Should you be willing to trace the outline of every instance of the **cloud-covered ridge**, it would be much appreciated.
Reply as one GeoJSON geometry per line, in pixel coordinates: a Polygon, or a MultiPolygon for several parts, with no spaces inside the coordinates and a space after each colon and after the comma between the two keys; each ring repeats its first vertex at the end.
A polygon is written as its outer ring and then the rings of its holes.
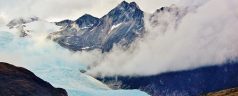
{"type": "Polygon", "coordinates": [[[88,74],[99,76],[105,76],[124,75],[128,76],[137,75],[153,75],[158,74],[164,72],[190,69],[205,66],[217,64],[221,64],[231,59],[235,59],[238,55],[238,44],[235,43],[238,39],[237,28],[238,24],[237,9],[238,2],[234,0],[211,0],[204,3],[200,3],[190,4],[189,2],[185,3],[188,7],[183,8],[179,7],[177,8],[173,6],[164,9],[157,14],[155,13],[153,18],[149,17],[145,18],[147,33],[145,37],[139,40],[135,43],[133,47],[126,51],[115,48],[106,56],[96,64],[89,71],[88,69],[88,74]],[[194,5],[199,5],[199,7],[194,5]]]}

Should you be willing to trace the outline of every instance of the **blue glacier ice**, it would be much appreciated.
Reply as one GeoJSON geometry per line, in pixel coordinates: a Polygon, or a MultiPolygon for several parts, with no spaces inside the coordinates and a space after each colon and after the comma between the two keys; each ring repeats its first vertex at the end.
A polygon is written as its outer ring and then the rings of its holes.
{"type": "Polygon", "coordinates": [[[69,51],[50,40],[47,40],[47,34],[53,30],[58,30],[58,28],[53,24],[46,22],[40,21],[36,21],[25,25],[25,29],[30,28],[32,29],[28,36],[24,37],[19,37],[18,32],[15,28],[9,29],[6,27],[0,27],[0,45],[1,43],[0,50],[1,50],[0,55],[0,60],[4,62],[8,62],[14,64],[17,66],[25,67],[35,73],[36,75],[52,84],[52,85],[56,87],[60,87],[66,89],[69,95],[70,96],[148,96],[148,94],[144,92],[137,90],[113,90],[104,84],[90,76],[87,75],[80,72],[81,69],[86,69],[86,65],[78,59],[74,59],[80,57],[80,53],[73,53],[69,51]],[[36,27],[42,25],[47,25],[40,28],[36,27]],[[38,29],[42,29],[43,27],[43,31],[38,29]]]}

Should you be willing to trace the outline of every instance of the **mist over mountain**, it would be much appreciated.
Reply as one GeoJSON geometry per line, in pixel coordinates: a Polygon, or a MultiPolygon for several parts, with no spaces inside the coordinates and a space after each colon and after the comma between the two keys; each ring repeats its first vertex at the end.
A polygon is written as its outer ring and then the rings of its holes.
{"type": "Polygon", "coordinates": [[[144,11],[134,2],[129,2],[123,1],[109,11],[101,17],[98,17],[88,14],[83,15],[75,20],[66,19],[58,22],[50,22],[42,19],[36,16],[26,18],[22,17],[14,19],[4,26],[0,26],[0,61],[11,63],[28,69],[33,72],[38,76],[56,87],[64,88],[67,92],[69,96],[98,96],[149,96],[147,95],[158,96],[162,95],[169,96],[185,96],[198,95],[209,92],[238,86],[236,75],[237,71],[237,56],[238,46],[235,42],[238,40],[237,27],[238,26],[237,9],[238,2],[234,0],[206,0],[194,1],[186,0],[170,5],[155,9],[153,13],[148,13],[144,11]]]}
{"type": "Polygon", "coordinates": [[[24,67],[35,73],[39,77],[56,87],[64,88],[67,92],[69,96],[79,96],[77,95],[90,96],[100,95],[107,96],[121,96],[124,94],[128,94],[128,96],[134,96],[138,94],[140,96],[149,96],[146,93],[138,90],[112,90],[104,84],[90,76],[81,73],[80,70],[86,70],[87,66],[83,64],[93,62],[89,60],[96,54],[88,53],[74,53],[62,47],[48,39],[47,38],[50,32],[54,32],[60,29],[62,27],[57,26],[53,23],[41,20],[40,20],[21,25],[23,30],[18,30],[18,27],[14,27],[10,29],[6,26],[0,28],[1,29],[0,33],[1,55],[0,53],[1,61],[9,62],[18,66],[24,67]],[[20,34],[22,31],[27,32],[27,35],[23,37],[20,37],[20,34]]]}
{"type": "Polygon", "coordinates": [[[88,72],[89,74],[97,76],[97,75],[108,76],[120,75],[125,76],[150,75],[154,75],[165,72],[192,69],[204,66],[224,64],[228,60],[236,60],[237,56],[237,52],[236,44],[230,42],[234,42],[238,39],[236,37],[237,35],[235,31],[237,27],[235,27],[237,19],[236,15],[233,13],[237,12],[232,8],[234,7],[227,6],[231,3],[224,1],[215,1],[211,0],[202,4],[198,3],[199,7],[189,6],[182,7],[178,7],[174,5],[168,7],[164,7],[158,10],[153,14],[144,17],[145,27],[146,32],[143,37],[134,42],[130,48],[125,51],[118,47],[113,48],[107,55],[103,60],[97,62],[88,72]],[[216,12],[217,8],[212,6],[223,6],[219,9],[223,11],[217,11],[216,12]],[[210,13],[214,11],[214,13],[210,13]]]}

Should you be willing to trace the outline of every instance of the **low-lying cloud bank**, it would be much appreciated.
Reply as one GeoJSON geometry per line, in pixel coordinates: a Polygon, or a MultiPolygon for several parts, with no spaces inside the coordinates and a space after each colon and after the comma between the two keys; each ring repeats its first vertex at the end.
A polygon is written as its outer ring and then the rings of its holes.
{"type": "Polygon", "coordinates": [[[199,67],[217,64],[221,64],[231,59],[236,59],[238,55],[238,44],[236,43],[238,40],[238,32],[237,34],[238,26],[238,1],[234,0],[211,0],[204,3],[200,3],[201,6],[189,6],[187,9],[181,8],[172,11],[177,11],[180,13],[179,17],[175,17],[179,14],[168,12],[161,12],[153,19],[157,18],[159,22],[158,24],[151,25],[151,21],[147,18],[145,18],[146,27],[147,33],[144,38],[137,41],[130,49],[125,51],[120,49],[121,48],[116,47],[102,59],[98,59],[96,63],[86,73],[97,76],[109,76],[120,75],[124,76],[153,75],[158,74],[163,72],[192,69],[199,67]]]}

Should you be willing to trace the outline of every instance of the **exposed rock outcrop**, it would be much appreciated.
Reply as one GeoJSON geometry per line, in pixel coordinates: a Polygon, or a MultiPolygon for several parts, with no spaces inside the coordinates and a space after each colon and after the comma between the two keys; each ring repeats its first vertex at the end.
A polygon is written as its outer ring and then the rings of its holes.
{"type": "Polygon", "coordinates": [[[45,81],[39,78],[33,73],[26,69],[21,67],[17,67],[9,64],[7,63],[0,62],[0,96],[67,96],[67,92],[64,89],[60,88],[54,88],[52,85],[45,81]]]}
{"type": "Polygon", "coordinates": [[[139,8],[135,2],[127,3],[129,2],[123,1],[123,2],[109,12],[107,14],[100,18],[98,18],[88,14],[86,14],[77,19],[78,20],[72,21],[67,19],[59,22],[56,22],[56,25],[62,26],[63,29],[61,31],[52,33],[48,36],[55,41],[56,41],[62,46],[71,50],[76,51],[86,50],[101,49],[103,53],[104,52],[107,52],[111,50],[115,44],[124,48],[128,48],[132,42],[136,40],[137,37],[142,37],[145,31],[144,28],[144,22],[143,20],[144,16],[144,12],[139,8]]]}

